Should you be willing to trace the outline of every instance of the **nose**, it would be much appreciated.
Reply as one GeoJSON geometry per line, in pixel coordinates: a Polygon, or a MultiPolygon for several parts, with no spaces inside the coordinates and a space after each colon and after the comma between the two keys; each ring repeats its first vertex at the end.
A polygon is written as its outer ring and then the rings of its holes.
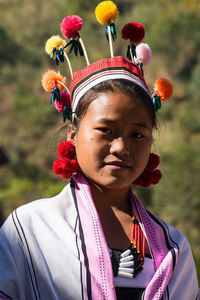
{"type": "Polygon", "coordinates": [[[130,154],[128,145],[127,144],[122,137],[117,137],[119,138],[115,138],[112,142],[110,149],[110,153],[113,154],[117,154],[122,156],[124,155],[128,155],[130,154]]]}

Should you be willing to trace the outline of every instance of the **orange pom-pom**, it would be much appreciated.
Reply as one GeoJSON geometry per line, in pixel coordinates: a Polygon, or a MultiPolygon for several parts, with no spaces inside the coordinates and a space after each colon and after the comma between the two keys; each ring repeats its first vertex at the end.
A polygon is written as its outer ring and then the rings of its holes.
{"type": "Polygon", "coordinates": [[[160,96],[160,100],[163,101],[167,100],[172,96],[173,90],[173,86],[169,80],[165,78],[161,78],[157,80],[154,86],[154,93],[158,96],[160,96]]]}
{"type": "Polygon", "coordinates": [[[66,84],[66,78],[61,75],[60,72],[56,72],[52,70],[48,70],[44,75],[43,73],[42,81],[42,85],[44,89],[47,92],[51,92],[57,86],[60,91],[64,89],[64,87],[66,84]]]}

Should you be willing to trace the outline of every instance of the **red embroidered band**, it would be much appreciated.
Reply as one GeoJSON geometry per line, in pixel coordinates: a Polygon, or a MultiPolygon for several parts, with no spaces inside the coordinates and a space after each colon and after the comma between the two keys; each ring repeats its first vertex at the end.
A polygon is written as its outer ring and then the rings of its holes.
{"type": "Polygon", "coordinates": [[[112,79],[125,79],[135,83],[145,90],[149,94],[149,90],[143,77],[140,68],[135,64],[127,60],[122,57],[115,57],[110,59],[105,59],[96,62],[88,66],[84,69],[76,72],[73,75],[73,79],[70,85],[70,89],[72,105],[73,112],[75,112],[78,103],[81,97],[90,89],[98,84],[98,83],[112,79]]]}

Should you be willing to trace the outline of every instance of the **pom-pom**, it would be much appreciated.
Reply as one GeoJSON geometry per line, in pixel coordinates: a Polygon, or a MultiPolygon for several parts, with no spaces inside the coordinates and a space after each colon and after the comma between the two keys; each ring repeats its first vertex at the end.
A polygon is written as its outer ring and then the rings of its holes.
{"type": "Polygon", "coordinates": [[[113,22],[118,17],[119,13],[117,7],[114,3],[115,2],[109,1],[101,1],[97,6],[95,10],[95,14],[97,19],[100,24],[104,25],[108,25],[113,22]]]}
{"type": "Polygon", "coordinates": [[[67,179],[71,177],[73,173],[77,172],[79,167],[78,162],[74,159],[75,155],[75,147],[71,141],[62,141],[58,146],[57,150],[58,154],[61,158],[62,159],[56,159],[54,162],[53,166],[53,170],[55,174],[59,175],[64,178],[67,179]]]}
{"type": "Polygon", "coordinates": [[[151,153],[149,157],[148,163],[143,172],[133,183],[134,185],[138,185],[143,187],[147,187],[151,185],[152,184],[157,184],[160,180],[162,177],[161,171],[158,169],[156,169],[158,166],[160,162],[160,157],[157,155],[153,153],[151,153]]]}
{"type": "MultiPolygon", "coordinates": [[[[47,40],[45,47],[45,50],[47,54],[51,55],[54,48],[56,48],[56,50],[57,50],[64,47],[66,44],[66,43],[59,35],[55,35],[53,36],[47,40]]],[[[56,54],[54,58],[53,56],[54,60],[56,58],[56,54]]]]}
{"type": "Polygon", "coordinates": [[[61,23],[61,31],[64,36],[68,39],[72,38],[75,39],[79,37],[79,32],[77,31],[80,31],[82,27],[83,23],[82,19],[79,16],[75,15],[71,15],[69,16],[64,18],[61,23]]]}
{"type": "Polygon", "coordinates": [[[42,85],[43,87],[46,92],[50,92],[56,87],[61,91],[65,87],[62,85],[66,85],[66,78],[61,75],[60,72],[56,72],[52,70],[48,70],[47,72],[43,74],[42,79],[42,85]],[[62,83],[61,85],[59,82],[59,80],[62,83]]]}
{"type": "Polygon", "coordinates": [[[160,162],[160,157],[157,155],[153,153],[150,153],[149,159],[146,167],[145,170],[150,171],[151,171],[157,168],[160,162]]]}
{"type": "Polygon", "coordinates": [[[143,187],[147,187],[151,185],[151,184],[155,184],[154,185],[158,183],[162,177],[161,171],[157,169],[150,172],[148,171],[145,171],[143,174],[142,172],[142,176],[139,177],[134,183],[134,185],[138,185],[143,187]]]}
{"type": "Polygon", "coordinates": [[[143,39],[145,35],[145,33],[144,26],[142,24],[135,22],[132,22],[125,24],[123,28],[122,29],[121,34],[122,32],[122,38],[126,40],[130,40],[131,43],[136,44],[140,43],[143,39]]]}
{"type": "Polygon", "coordinates": [[[55,107],[59,112],[63,112],[65,106],[67,106],[71,107],[71,105],[70,94],[66,91],[64,91],[60,93],[61,99],[62,97],[62,102],[57,100],[55,100],[54,105],[55,103],[55,107]]]}
{"type": "Polygon", "coordinates": [[[167,100],[172,96],[173,90],[173,86],[169,80],[165,78],[161,78],[157,80],[154,86],[154,93],[158,96],[159,96],[161,101],[163,101],[167,100]]]}
{"type": "Polygon", "coordinates": [[[73,173],[75,173],[77,172],[79,167],[77,161],[74,159],[71,160],[67,158],[64,158],[60,159],[56,159],[54,162],[53,166],[53,170],[56,175],[60,175],[62,178],[67,179],[71,177],[73,173]]]}
{"type": "Polygon", "coordinates": [[[149,64],[150,60],[151,62],[152,57],[152,53],[150,48],[147,43],[142,43],[136,46],[136,53],[138,62],[142,63],[144,66],[148,64],[149,64]]]}
{"type": "Polygon", "coordinates": [[[61,142],[58,146],[57,151],[58,155],[62,158],[67,157],[65,158],[73,159],[75,156],[75,148],[74,144],[70,141],[65,141],[61,142]]]}

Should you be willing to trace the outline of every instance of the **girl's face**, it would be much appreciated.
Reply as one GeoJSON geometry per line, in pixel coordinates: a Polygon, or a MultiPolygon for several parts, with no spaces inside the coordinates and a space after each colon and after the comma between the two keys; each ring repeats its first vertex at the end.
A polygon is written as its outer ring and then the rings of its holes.
{"type": "Polygon", "coordinates": [[[117,189],[128,188],[133,181],[142,173],[147,163],[149,157],[152,140],[152,121],[144,105],[142,105],[142,100],[134,99],[121,91],[115,92],[102,93],[90,104],[86,113],[82,119],[79,127],[75,135],[75,141],[77,160],[82,171],[87,178],[99,186],[110,189],[117,189]]]}

